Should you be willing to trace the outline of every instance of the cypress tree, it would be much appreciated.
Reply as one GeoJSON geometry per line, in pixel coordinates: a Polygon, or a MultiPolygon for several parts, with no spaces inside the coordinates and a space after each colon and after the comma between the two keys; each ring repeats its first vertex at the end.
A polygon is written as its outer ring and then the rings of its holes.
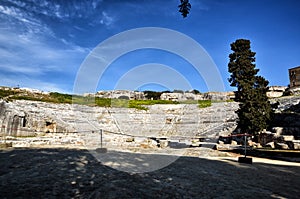
{"type": "Polygon", "coordinates": [[[179,12],[182,14],[183,18],[187,17],[188,13],[189,14],[191,7],[191,3],[190,5],[189,0],[180,0],[181,4],[177,7],[179,7],[179,12]]]}
{"type": "Polygon", "coordinates": [[[230,61],[228,65],[228,70],[231,74],[230,78],[228,79],[231,87],[237,87],[237,91],[235,93],[235,101],[239,102],[239,108],[236,112],[238,116],[238,120],[237,127],[243,133],[247,133],[255,135],[262,130],[267,128],[271,120],[272,113],[272,109],[267,97],[266,93],[268,88],[267,87],[269,82],[263,77],[257,75],[260,69],[256,69],[255,60],[255,54],[257,53],[251,51],[250,46],[250,41],[243,39],[239,39],[230,45],[233,52],[229,56],[230,61]]]}

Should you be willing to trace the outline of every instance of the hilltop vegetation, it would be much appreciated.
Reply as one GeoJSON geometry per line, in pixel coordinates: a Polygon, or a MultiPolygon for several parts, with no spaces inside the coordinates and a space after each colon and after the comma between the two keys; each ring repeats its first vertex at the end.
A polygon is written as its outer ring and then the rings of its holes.
{"type": "Polygon", "coordinates": [[[199,108],[203,108],[211,106],[212,102],[211,100],[189,100],[180,102],[168,100],[161,100],[157,97],[153,100],[136,100],[118,99],[114,99],[94,97],[77,95],[66,94],[55,92],[45,93],[31,92],[26,90],[18,89],[8,89],[0,88],[0,99],[3,99],[7,101],[18,100],[23,100],[38,101],[50,103],[57,103],[78,104],[91,106],[108,107],[133,108],[143,110],[147,110],[147,105],[162,104],[198,104],[199,108]]]}

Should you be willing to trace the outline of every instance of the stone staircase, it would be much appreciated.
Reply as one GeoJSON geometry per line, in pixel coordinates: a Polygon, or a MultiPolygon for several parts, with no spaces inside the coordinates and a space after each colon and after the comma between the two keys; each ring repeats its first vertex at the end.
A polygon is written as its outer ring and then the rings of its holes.
{"type": "Polygon", "coordinates": [[[120,139],[120,135],[136,137],[186,137],[203,136],[212,138],[229,129],[235,126],[236,115],[234,112],[238,107],[236,103],[229,103],[225,102],[217,103],[213,103],[211,107],[199,109],[196,104],[155,105],[149,106],[147,111],[134,109],[120,108],[88,107],[88,106],[65,104],[55,104],[20,100],[13,102],[1,102],[0,119],[0,125],[3,127],[0,132],[3,136],[12,134],[6,129],[8,124],[13,123],[13,118],[16,116],[24,118],[25,123],[18,123],[17,125],[19,136],[24,132],[32,132],[36,134],[55,133],[55,132],[66,133],[77,132],[89,142],[94,142],[99,144],[100,138],[99,130],[102,129],[105,140],[120,139]]]}

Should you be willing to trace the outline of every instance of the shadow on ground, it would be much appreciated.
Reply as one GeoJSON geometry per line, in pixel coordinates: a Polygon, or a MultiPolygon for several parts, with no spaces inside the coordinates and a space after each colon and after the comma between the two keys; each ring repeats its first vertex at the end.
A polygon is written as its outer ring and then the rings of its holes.
{"type": "MultiPolygon", "coordinates": [[[[1,198],[158,198],[255,198],[259,197],[268,198],[296,198],[299,196],[300,172],[300,167],[284,166],[273,165],[261,163],[255,163],[251,165],[245,164],[240,164],[232,160],[223,161],[191,157],[181,157],[167,167],[153,172],[136,174],[132,173],[128,173],[113,169],[102,164],[87,150],[71,149],[11,149],[0,151],[0,192],[1,198]]],[[[138,157],[148,159],[148,155],[144,154],[138,157]]],[[[123,153],[125,158],[128,154],[123,153]]]]}

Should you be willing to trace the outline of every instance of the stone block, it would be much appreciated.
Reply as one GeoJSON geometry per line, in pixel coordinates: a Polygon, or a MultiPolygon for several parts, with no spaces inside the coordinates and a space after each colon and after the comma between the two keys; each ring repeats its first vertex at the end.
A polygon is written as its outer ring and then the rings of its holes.
{"type": "Polygon", "coordinates": [[[250,145],[251,147],[255,145],[255,142],[251,141],[253,140],[248,140],[247,142],[249,147],[250,145]]]}
{"type": "Polygon", "coordinates": [[[284,135],[282,136],[284,141],[293,141],[294,140],[294,136],[292,135],[284,135]]]}
{"type": "Polygon", "coordinates": [[[12,142],[6,142],[4,143],[0,143],[0,148],[5,148],[12,147],[12,142]]]}
{"type": "Polygon", "coordinates": [[[231,143],[231,145],[237,145],[237,141],[232,140],[231,143]]]}
{"type": "Polygon", "coordinates": [[[289,149],[288,145],[284,143],[276,143],[276,148],[279,149],[289,149]]]}
{"type": "Polygon", "coordinates": [[[128,139],[127,137],[125,141],[128,142],[134,142],[135,141],[134,137],[129,137],[128,139]]]}
{"type": "Polygon", "coordinates": [[[292,141],[293,145],[293,148],[296,150],[300,150],[300,140],[294,140],[292,141]]]}
{"type": "Polygon", "coordinates": [[[197,142],[192,142],[191,145],[193,147],[197,147],[201,146],[201,144],[198,140],[197,142]]]}
{"type": "Polygon", "coordinates": [[[274,131],[276,136],[280,136],[283,132],[283,129],[285,128],[281,127],[273,127],[273,131],[274,131]]]}
{"type": "Polygon", "coordinates": [[[220,140],[219,139],[218,144],[223,145],[224,145],[224,142],[220,140]]]}
{"type": "Polygon", "coordinates": [[[157,148],[158,144],[157,141],[156,141],[152,139],[147,139],[145,140],[143,141],[145,142],[140,143],[140,147],[145,148],[157,148]]]}
{"type": "Polygon", "coordinates": [[[169,141],[167,140],[161,140],[160,139],[159,144],[161,148],[165,148],[168,147],[169,143],[169,141]]]}
{"type": "Polygon", "coordinates": [[[28,142],[16,142],[18,141],[12,143],[12,147],[16,147],[14,148],[21,147],[30,147],[30,143],[28,142]]]}
{"type": "Polygon", "coordinates": [[[266,147],[269,147],[273,149],[275,148],[275,146],[274,142],[270,142],[266,144],[266,147]]]}

